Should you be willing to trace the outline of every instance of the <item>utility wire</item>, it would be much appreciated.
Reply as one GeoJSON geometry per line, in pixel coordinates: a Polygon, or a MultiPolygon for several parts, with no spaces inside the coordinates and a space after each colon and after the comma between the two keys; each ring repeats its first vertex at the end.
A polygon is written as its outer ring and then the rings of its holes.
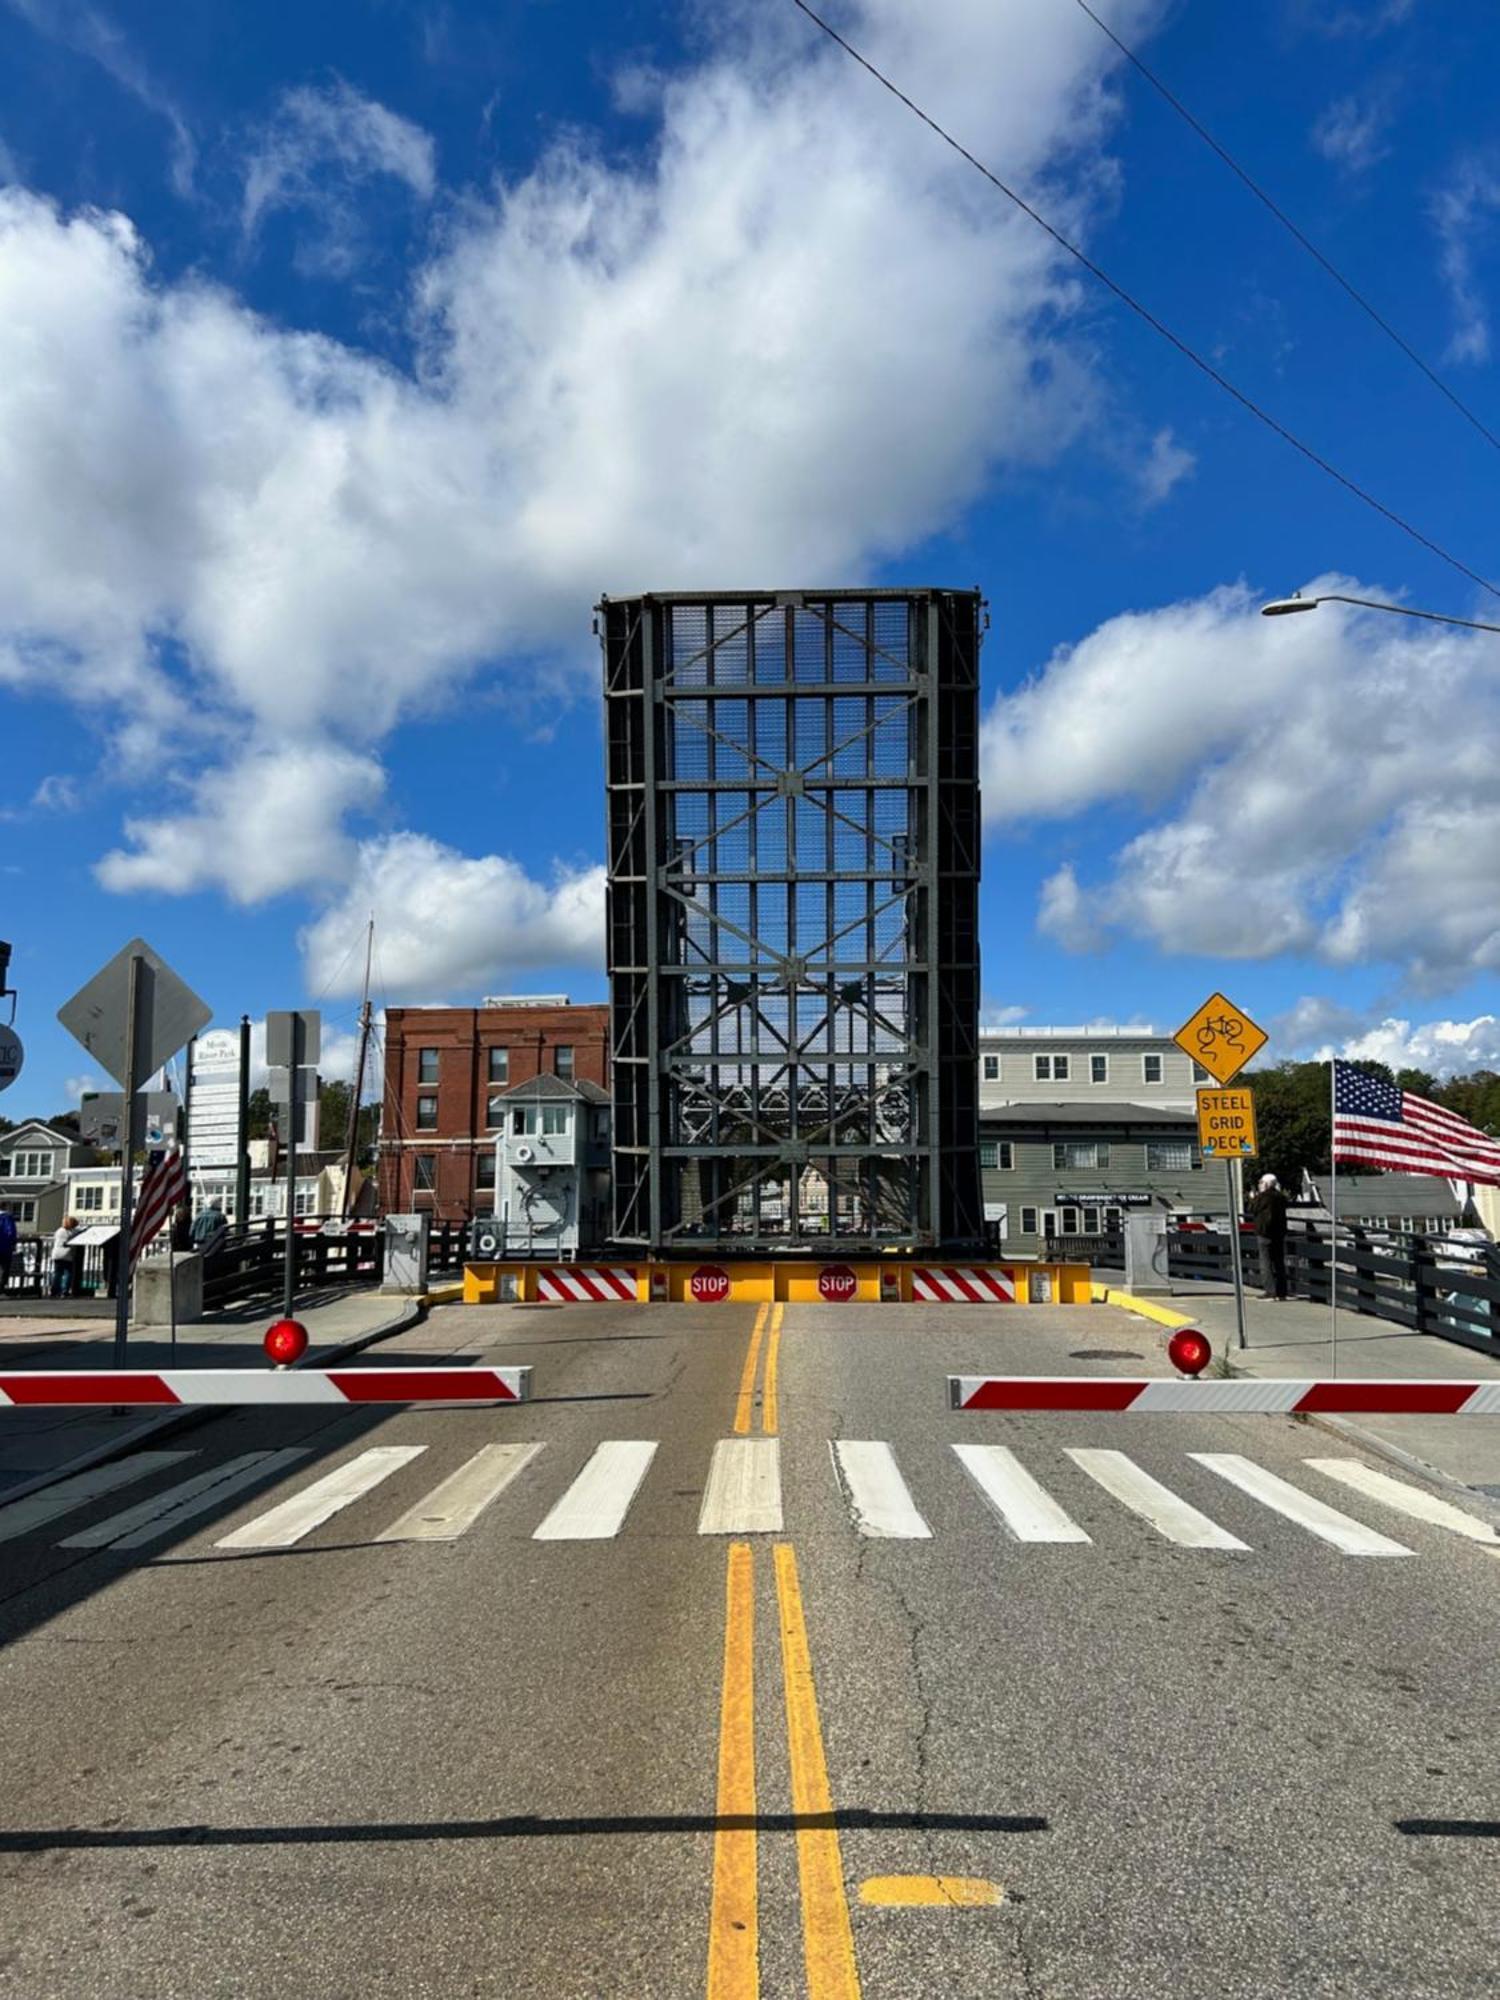
{"type": "Polygon", "coordinates": [[[1495,434],[1309,238],[1290,217],[1210,133],[1170,88],[1133,52],[1085,0],[1075,2],[1127,60],[1303,248],[1493,448],[1500,452],[1500,437],[1495,434]]]}
{"type": "Polygon", "coordinates": [[[938,123],[803,0],[791,2],[850,57],[1047,234],[1106,289],[1231,398],[1328,477],[1450,567],[1499,600],[1500,588],[1456,557],[1337,468],[1238,387],[1148,309],[938,123]]]}

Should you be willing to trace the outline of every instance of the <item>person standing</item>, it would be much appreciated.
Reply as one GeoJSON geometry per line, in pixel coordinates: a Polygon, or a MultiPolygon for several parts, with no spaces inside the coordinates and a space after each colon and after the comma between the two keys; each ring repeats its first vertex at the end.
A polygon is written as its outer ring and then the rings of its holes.
{"type": "Polygon", "coordinates": [[[1263,1296],[1284,1302],[1288,1296],[1287,1283],[1286,1246],[1288,1200],[1275,1174],[1262,1175],[1249,1205],[1249,1215],[1259,1241],[1263,1296]]]}
{"type": "Polygon", "coordinates": [[[50,1295],[54,1298],[67,1297],[72,1285],[74,1262],[70,1247],[77,1225],[76,1217],[66,1216],[52,1236],[50,1250],[50,1295]]]}
{"type": "Polygon", "coordinates": [[[8,1287],[17,1244],[17,1229],[14,1217],[9,1210],[0,1209],[0,1293],[8,1287]]]}

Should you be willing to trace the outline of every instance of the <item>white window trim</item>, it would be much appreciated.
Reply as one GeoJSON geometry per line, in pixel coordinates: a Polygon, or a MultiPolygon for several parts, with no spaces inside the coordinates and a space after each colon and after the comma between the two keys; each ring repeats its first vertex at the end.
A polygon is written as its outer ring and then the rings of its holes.
{"type": "Polygon", "coordinates": [[[1162,1084],[1165,1080],[1165,1057],[1161,1054],[1156,1052],[1142,1053],[1142,1084],[1162,1084]],[[1149,1073],[1149,1065],[1155,1062],[1159,1073],[1154,1079],[1149,1073]]]}
{"type": "Polygon", "coordinates": [[[1089,1076],[1091,1085],[1109,1085],[1109,1057],[1107,1053],[1091,1052],[1089,1056],[1089,1076]],[[1103,1064],[1103,1074],[1098,1076],[1093,1073],[1096,1064],[1103,1064]]]}

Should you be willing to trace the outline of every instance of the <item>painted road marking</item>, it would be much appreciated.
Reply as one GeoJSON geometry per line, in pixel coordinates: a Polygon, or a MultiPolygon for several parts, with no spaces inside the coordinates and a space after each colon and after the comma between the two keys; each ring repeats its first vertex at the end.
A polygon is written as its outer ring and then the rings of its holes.
{"type": "Polygon", "coordinates": [[[278,1505],[218,1540],[213,1546],[220,1549],[273,1549],[290,1547],[427,1450],[426,1445],[376,1447],[368,1449],[278,1505]]]}
{"type": "Polygon", "coordinates": [[[775,1546],[774,1557],[780,1624],[792,1802],[798,1821],[797,1840],[808,2000],[859,2000],[861,1988],[856,1964],[840,1846],[828,1777],[795,1554],[790,1544],[775,1546]]]}
{"type": "Polygon", "coordinates": [[[1445,1529],[1493,1548],[1500,1548],[1500,1533],[1493,1525],[1427,1491],[1350,1459],[1307,1459],[1305,1463],[1322,1474],[1411,1517],[1445,1529]]]}
{"type": "Polygon", "coordinates": [[[736,1436],[746,1436],[751,1430],[754,1388],[761,1344],[771,1307],[764,1302],[759,1308],[753,1327],[740,1382],[732,1428],[736,1436]]]}
{"type": "Polygon", "coordinates": [[[872,1538],[903,1539],[931,1539],[931,1529],[916,1507],[889,1444],[875,1441],[837,1440],[829,1445],[837,1477],[843,1490],[854,1525],[861,1535],[872,1538]]]}
{"type": "Polygon", "coordinates": [[[1140,1468],[1121,1450],[1066,1448],[1068,1456],[1087,1474],[1127,1508],[1149,1522],[1164,1538],[1179,1545],[1194,1548],[1247,1551],[1248,1545],[1219,1526],[1140,1468]]]}
{"type": "Polygon", "coordinates": [[[770,1320],[763,1383],[761,1430],[765,1435],[774,1435],[778,1429],[778,1402],[779,1352],[785,1307],[779,1302],[773,1306],[770,1320]]]}
{"type": "Polygon", "coordinates": [[[533,1539],[555,1541],[610,1539],[618,1532],[658,1447],[655,1441],[606,1441],[598,1446],[585,1466],[535,1531],[533,1539]]]}
{"type": "Polygon", "coordinates": [[[290,1448],[277,1451],[256,1451],[225,1462],[59,1543],[63,1547],[135,1549],[169,1533],[181,1523],[211,1508],[238,1491],[269,1480],[309,1455],[306,1448],[290,1448]]]}
{"type": "Polygon", "coordinates": [[[955,1443],[953,1451],[1011,1533],[1021,1542],[1089,1544],[1091,1537],[1067,1515],[1006,1447],[955,1443]]]}
{"type": "Polygon", "coordinates": [[[1412,1551],[1323,1504],[1283,1479],[1237,1454],[1189,1453],[1190,1457],[1275,1511],[1347,1554],[1380,1557],[1410,1556],[1412,1551]]]}
{"type": "Polygon", "coordinates": [[[950,1909],[965,1909],[998,1906],[1003,1900],[1004,1891],[1000,1884],[983,1878],[931,1875],[898,1875],[868,1878],[860,1884],[859,1899],[861,1903],[877,1907],[932,1907],[950,1909]]]}
{"type": "Polygon", "coordinates": [[[484,1446],[421,1501],[375,1538],[378,1542],[451,1541],[459,1538],[542,1450],[540,1443],[494,1443],[484,1446]]]}
{"type": "Polygon", "coordinates": [[[756,2000],[759,1993],[754,1687],[754,1576],[752,1546],[735,1542],[728,1550],[725,1630],[714,1864],[707,1986],[708,2000],[756,2000]]]}
{"type": "Polygon", "coordinates": [[[0,1509],[0,1542],[9,1541],[37,1530],[66,1513],[75,1511],[94,1499],[196,1455],[193,1450],[144,1451],[79,1473],[0,1509]]]}
{"type": "Polygon", "coordinates": [[[779,1440],[774,1438],[720,1440],[715,1446],[698,1522],[698,1534],[780,1533],[783,1527],[779,1440]]]}

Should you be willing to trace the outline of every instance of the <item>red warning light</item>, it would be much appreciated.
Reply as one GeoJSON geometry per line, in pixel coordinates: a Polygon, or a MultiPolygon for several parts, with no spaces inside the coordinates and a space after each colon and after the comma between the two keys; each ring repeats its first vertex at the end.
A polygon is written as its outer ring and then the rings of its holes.
{"type": "Polygon", "coordinates": [[[1174,1366],[1182,1373],[1191,1377],[1201,1374],[1212,1358],[1211,1345],[1203,1333],[1196,1328],[1182,1327],[1173,1332],[1168,1342],[1168,1355],[1174,1366]]]}
{"type": "Polygon", "coordinates": [[[280,1318],[272,1324],[264,1337],[263,1345],[268,1358],[278,1366],[286,1366],[300,1359],[308,1348],[308,1332],[303,1324],[291,1318],[280,1318]]]}

